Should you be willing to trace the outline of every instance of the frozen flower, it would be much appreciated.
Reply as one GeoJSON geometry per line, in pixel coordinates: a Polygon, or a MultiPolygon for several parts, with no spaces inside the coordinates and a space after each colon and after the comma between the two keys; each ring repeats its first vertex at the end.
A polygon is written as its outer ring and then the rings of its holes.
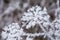
{"type": "MultiPolygon", "coordinates": [[[[49,24],[49,17],[50,17],[47,12],[47,10],[44,6],[43,11],[42,8],[39,6],[34,6],[36,7],[29,8],[27,12],[25,12],[21,19],[24,23],[25,20],[28,24],[26,25],[26,29],[30,28],[32,26],[33,27],[37,24],[43,23],[44,26],[46,22],[47,23],[46,26],[49,24]],[[44,22],[45,22],[45,23],[44,24],[44,22]]],[[[24,24],[23,23],[23,25],[24,25],[24,24]]]]}
{"type": "Polygon", "coordinates": [[[5,31],[2,31],[1,35],[4,40],[6,39],[7,40],[20,40],[21,38],[21,34],[22,36],[23,30],[19,28],[21,27],[17,24],[19,23],[13,23],[9,25],[4,27],[3,30],[5,31]]]}

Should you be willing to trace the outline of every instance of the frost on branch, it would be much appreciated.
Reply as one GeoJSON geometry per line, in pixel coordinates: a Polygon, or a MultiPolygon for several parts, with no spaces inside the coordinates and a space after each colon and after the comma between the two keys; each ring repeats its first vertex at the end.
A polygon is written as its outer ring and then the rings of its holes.
{"type": "Polygon", "coordinates": [[[13,23],[9,25],[4,27],[3,30],[5,31],[2,31],[1,35],[3,39],[4,40],[21,40],[22,39],[21,36],[23,32],[22,29],[21,30],[18,24],[18,23],[13,23]]]}
{"type": "MultiPolygon", "coordinates": [[[[29,24],[26,25],[26,29],[32,28],[30,27],[32,26],[33,28],[36,24],[40,24],[43,23],[43,26],[46,27],[47,27],[49,23],[48,24],[49,20],[49,16],[50,17],[47,12],[47,10],[44,6],[43,11],[42,8],[39,6],[34,6],[36,7],[31,7],[33,8],[28,9],[28,11],[24,13],[23,18],[22,16],[21,20],[29,24]]],[[[25,24],[24,22],[23,27],[25,24]]]]}

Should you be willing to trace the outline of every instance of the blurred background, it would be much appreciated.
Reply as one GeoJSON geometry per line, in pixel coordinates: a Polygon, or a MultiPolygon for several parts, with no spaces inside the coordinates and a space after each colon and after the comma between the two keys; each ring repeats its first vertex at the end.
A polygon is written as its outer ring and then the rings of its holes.
{"type": "MultiPolygon", "coordinates": [[[[34,6],[38,5],[42,7],[42,8],[45,7],[47,8],[47,12],[48,12],[51,18],[51,21],[53,21],[55,17],[55,14],[54,16],[55,11],[57,8],[57,0],[0,0],[0,34],[2,31],[2,29],[4,26],[9,24],[15,22],[19,23],[21,26],[21,20],[20,20],[22,15],[23,15],[24,12],[28,12],[26,11],[33,6],[34,6]]],[[[1,38],[1,37],[0,36],[0,38],[1,38]]],[[[38,40],[38,39],[37,38],[37,40],[38,40]]]]}

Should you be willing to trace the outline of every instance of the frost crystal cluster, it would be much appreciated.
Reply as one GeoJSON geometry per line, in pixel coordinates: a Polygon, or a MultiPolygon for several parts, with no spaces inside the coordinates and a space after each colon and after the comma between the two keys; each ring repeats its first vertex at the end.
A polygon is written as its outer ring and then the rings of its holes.
{"type": "MultiPolygon", "coordinates": [[[[36,37],[35,36],[41,36],[41,35],[44,36],[44,39],[46,37],[50,38],[51,40],[54,40],[54,38],[52,38],[52,35],[53,35],[53,30],[52,29],[50,29],[51,28],[50,25],[51,25],[51,22],[49,21],[50,16],[48,15],[47,10],[44,6],[43,11],[42,8],[40,6],[36,6],[29,9],[28,9],[28,11],[24,13],[24,15],[23,15],[21,20],[24,21],[22,22],[23,24],[22,27],[26,27],[26,29],[29,29],[29,28],[34,28],[37,23],[42,30],[43,32],[41,33],[40,32],[38,33],[36,32],[36,33],[32,35],[32,33],[30,34],[30,36],[36,37]],[[49,28],[50,27],[50,28],[49,28]]],[[[38,26],[37,27],[38,28],[38,26]]],[[[33,30],[34,30],[34,29],[33,30]]],[[[41,30],[40,31],[41,31],[41,30]]]]}
{"type": "Polygon", "coordinates": [[[20,32],[20,28],[18,24],[19,23],[13,23],[9,25],[4,27],[3,29],[5,30],[1,32],[3,33],[1,34],[3,39],[6,40],[20,40],[22,38],[20,37],[22,33],[20,33],[21,31],[20,32]]]}
{"type": "Polygon", "coordinates": [[[40,24],[43,23],[43,27],[44,25],[45,27],[48,26],[49,22],[48,24],[49,20],[49,16],[50,17],[47,12],[47,10],[44,6],[43,11],[42,8],[40,6],[36,6],[31,8],[27,11],[27,14],[25,11],[24,15],[21,20],[25,21],[29,24],[26,25],[26,29],[30,28],[32,26],[33,28],[36,24],[40,24]],[[46,25],[47,26],[45,26],[45,25],[46,25]]]}
{"type": "Polygon", "coordinates": [[[47,10],[45,6],[43,9],[40,6],[35,6],[35,7],[30,8],[27,10],[27,12],[24,12],[24,15],[22,16],[21,21],[22,21],[22,24],[21,27],[18,25],[18,23],[12,23],[12,24],[10,24],[10,25],[6,26],[3,28],[4,31],[2,31],[1,36],[2,36],[3,40],[36,40],[34,39],[35,37],[39,37],[39,36],[41,37],[41,36],[43,36],[43,40],[44,38],[47,38],[47,40],[60,40],[60,19],[57,19],[57,17],[52,22],[50,21],[50,15],[47,13],[47,10]],[[34,30],[35,32],[34,33],[33,32],[30,33],[30,31],[33,31],[34,30]],[[27,31],[29,31],[28,33],[27,31]],[[25,38],[23,38],[24,36],[25,38]],[[32,30],[33,27],[33,30],[32,30]],[[36,28],[34,29],[34,28],[36,28]],[[28,30],[26,31],[26,30],[28,30]],[[37,30],[37,31],[36,30],[37,30]]]}
{"type": "Polygon", "coordinates": [[[60,40],[60,19],[55,19],[52,24],[53,24],[53,26],[55,30],[53,31],[55,31],[54,34],[56,37],[55,36],[56,40],[60,40]]]}

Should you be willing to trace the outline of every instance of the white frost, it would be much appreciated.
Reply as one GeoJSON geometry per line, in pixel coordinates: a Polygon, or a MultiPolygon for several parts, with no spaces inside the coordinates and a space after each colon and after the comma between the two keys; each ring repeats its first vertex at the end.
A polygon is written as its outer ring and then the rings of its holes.
{"type": "MultiPolygon", "coordinates": [[[[29,9],[28,9],[27,13],[25,12],[21,19],[21,20],[26,21],[29,23],[26,25],[26,29],[28,29],[32,26],[33,27],[37,24],[38,24],[42,23],[46,21],[48,25],[49,23],[48,24],[50,16],[48,15],[47,11],[48,10],[44,7],[43,11],[42,8],[40,6],[37,6],[33,7],[29,9]]],[[[23,25],[24,25],[24,24],[23,23],[23,25]]]]}

